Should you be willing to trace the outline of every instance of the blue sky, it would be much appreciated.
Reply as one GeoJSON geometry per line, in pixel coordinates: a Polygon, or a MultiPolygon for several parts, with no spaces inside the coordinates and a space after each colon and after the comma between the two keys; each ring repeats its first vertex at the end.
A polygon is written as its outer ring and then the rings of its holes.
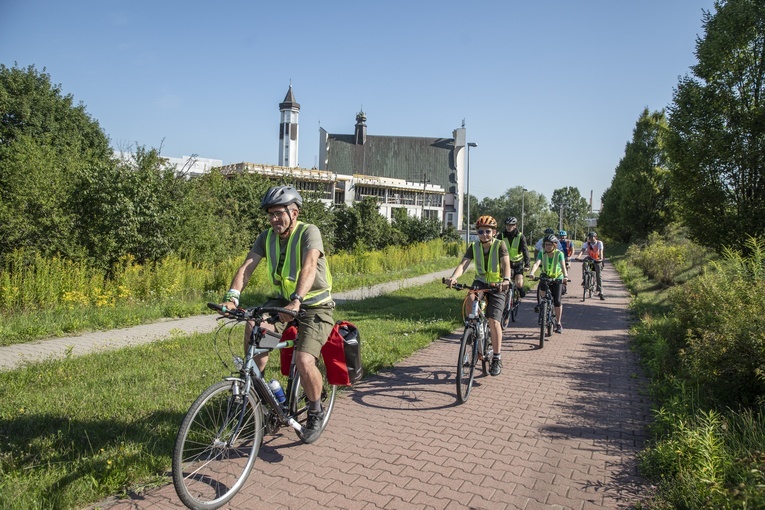
{"type": "Polygon", "coordinates": [[[43,68],[99,122],[115,148],[161,147],[163,156],[192,155],[236,162],[277,163],[279,108],[291,82],[300,110],[299,165],[307,168],[318,164],[319,126],[332,133],[352,133],[356,112],[364,108],[370,135],[449,137],[464,119],[469,140],[479,145],[470,151],[470,192],[479,198],[496,197],[518,184],[551,198],[554,188],[576,186],[586,199],[592,191],[597,209],[642,110],[667,108],[680,78],[695,64],[695,41],[702,33],[702,9],[713,9],[713,0],[542,0],[534,2],[511,0],[457,2],[450,0],[327,1],[154,1],[79,0],[75,3],[49,0],[0,0],[0,63],[43,68]]]}

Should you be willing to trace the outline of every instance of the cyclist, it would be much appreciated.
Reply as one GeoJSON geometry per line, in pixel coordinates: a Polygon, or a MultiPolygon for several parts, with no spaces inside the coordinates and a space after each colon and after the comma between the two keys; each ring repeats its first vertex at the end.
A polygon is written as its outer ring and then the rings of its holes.
{"type": "MultiPolygon", "coordinates": [[[[542,265],[542,273],[555,280],[550,286],[549,290],[552,294],[553,298],[553,303],[556,320],[556,333],[562,333],[562,306],[561,295],[564,282],[568,280],[568,276],[563,254],[559,248],[559,239],[553,234],[548,234],[543,239],[543,252],[538,254],[534,265],[530,271],[530,278],[534,279],[534,272],[542,265]]],[[[540,282],[540,295],[543,297],[548,290],[548,286],[544,282],[540,282]]],[[[535,313],[539,313],[539,304],[535,309],[535,313]]]]}
{"type": "Polygon", "coordinates": [[[567,238],[567,232],[564,230],[560,230],[559,234],[560,244],[560,249],[564,255],[565,262],[567,269],[570,267],[569,258],[573,255],[574,251],[574,245],[572,241],[567,238]]]}
{"type": "MultiPolygon", "coordinates": [[[[484,288],[490,283],[499,283],[501,292],[487,293],[487,307],[486,311],[494,355],[491,361],[490,374],[495,377],[500,374],[502,369],[501,350],[502,328],[500,322],[505,305],[506,292],[510,282],[511,269],[507,246],[504,242],[494,238],[496,233],[497,223],[493,217],[485,215],[478,218],[476,225],[479,240],[473,243],[466,251],[461,262],[455,269],[451,277],[446,280],[450,288],[469,266],[472,260],[476,261],[476,277],[473,284],[484,288]]],[[[471,310],[473,301],[476,297],[471,293],[468,305],[471,310]]]]}
{"type": "Polygon", "coordinates": [[[497,239],[504,241],[507,244],[512,271],[513,277],[521,297],[525,297],[526,293],[524,287],[524,270],[528,271],[530,262],[526,240],[524,235],[517,228],[517,219],[514,217],[508,217],[505,221],[505,230],[497,235],[497,239]]]}
{"type": "Polygon", "coordinates": [[[581,256],[585,254],[587,255],[585,261],[591,260],[596,277],[596,290],[601,300],[605,299],[602,292],[602,277],[601,273],[604,262],[604,255],[603,257],[604,248],[603,243],[597,239],[597,232],[588,232],[588,240],[584,243],[580,252],[577,256],[577,260],[580,260],[581,256]]]}
{"type": "MultiPolygon", "coordinates": [[[[242,265],[238,269],[224,298],[223,307],[230,308],[238,306],[241,291],[245,288],[253,272],[262,260],[266,261],[267,271],[274,286],[272,296],[264,306],[276,306],[295,311],[302,310],[306,313],[299,320],[299,336],[295,343],[296,364],[309,405],[308,417],[302,440],[306,443],[312,443],[319,437],[324,413],[320,401],[323,382],[321,373],[316,366],[316,360],[333,327],[333,312],[335,305],[331,295],[332,277],[325,257],[321,233],[315,225],[299,222],[298,217],[304,200],[293,186],[275,186],[268,189],[261,202],[260,208],[266,212],[271,227],[260,233],[242,265]]],[[[277,331],[282,331],[293,317],[281,313],[277,331]]],[[[257,367],[264,372],[268,359],[267,352],[256,359],[257,367]]],[[[251,336],[252,325],[248,324],[245,333],[245,345],[251,336]]]]}

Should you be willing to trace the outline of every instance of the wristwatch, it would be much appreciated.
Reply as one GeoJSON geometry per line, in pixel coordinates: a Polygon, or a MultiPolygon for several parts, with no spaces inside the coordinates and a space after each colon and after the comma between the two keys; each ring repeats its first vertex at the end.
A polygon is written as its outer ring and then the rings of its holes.
{"type": "Polygon", "coordinates": [[[304,297],[300,295],[295,292],[294,292],[289,296],[290,301],[297,300],[301,303],[303,302],[304,298],[304,297]]]}

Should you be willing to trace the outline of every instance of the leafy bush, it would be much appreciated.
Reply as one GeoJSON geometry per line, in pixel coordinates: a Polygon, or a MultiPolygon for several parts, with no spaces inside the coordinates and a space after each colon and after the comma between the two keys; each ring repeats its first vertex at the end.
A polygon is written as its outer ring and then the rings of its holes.
{"type": "Polygon", "coordinates": [[[687,239],[684,235],[682,229],[672,225],[663,235],[656,232],[651,233],[644,244],[632,244],[627,252],[627,256],[631,263],[641,268],[647,276],[658,281],[664,285],[669,286],[675,284],[681,270],[689,267],[695,267],[703,264],[707,254],[703,248],[687,239]]]}
{"type": "Polygon", "coordinates": [[[765,240],[750,239],[748,245],[753,255],[746,259],[729,252],[725,261],[713,266],[717,269],[689,282],[680,290],[670,295],[680,329],[685,332],[686,345],[681,353],[682,367],[687,378],[699,387],[703,397],[716,407],[749,407],[765,403],[765,322],[762,317],[765,306],[765,288],[761,277],[765,272],[763,257],[765,250],[765,240]]]}

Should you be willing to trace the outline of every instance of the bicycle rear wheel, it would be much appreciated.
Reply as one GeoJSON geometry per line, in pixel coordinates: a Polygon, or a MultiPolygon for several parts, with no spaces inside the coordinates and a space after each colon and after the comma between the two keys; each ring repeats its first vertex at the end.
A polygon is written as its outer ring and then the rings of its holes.
{"type": "MultiPolygon", "coordinates": [[[[290,394],[288,397],[290,415],[302,426],[306,426],[308,415],[308,400],[305,395],[304,390],[301,384],[301,378],[299,373],[293,365],[294,371],[291,383],[288,388],[290,394]]],[[[323,383],[321,395],[321,405],[324,412],[324,417],[320,426],[320,432],[323,432],[327,425],[334,407],[337,386],[329,384],[326,379],[325,371],[320,367],[323,383]]]]}
{"type": "Polygon", "coordinates": [[[241,393],[244,383],[242,379],[219,381],[205,390],[192,405],[184,418],[177,435],[172,458],[172,473],[175,490],[182,502],[189,508],[200,510],[212,510],[224,505],[240,490],[247,478],[257,457],[263,435],[263,405],[254,392],[245,395],[241,393]]]}
{"type": "Polygon", "coordinates": [[[466,326],[461,339],[457,366],[456,389],[459,402],[463,403],[467,401],[471,391],[474,378],[474,373],[478,355],[478,345],[475,336],[475,330],[473,326],[466,326]]]}
{"type": "MultiPolygon", "coordinates": [[[[512,305],[511,296],[507,296],[508,301],[506,302],[505,307],[503,311],[500,323],[503,329],[509,325],[510,320],[513,315],[513,310],[512,305]]],[[[514,316],[513,321],[514,323],[514,316]]]]}
{"type": "Polygon", "coordinates": [[[491,336],[488,327],[488,325],[484,322],[482,326],[484,329],[484,333],[482,349],[482,374],[486,377],[489,373],[490,365],[492,361],[493,355],[493,346],[491,340],[491,336]]]}

